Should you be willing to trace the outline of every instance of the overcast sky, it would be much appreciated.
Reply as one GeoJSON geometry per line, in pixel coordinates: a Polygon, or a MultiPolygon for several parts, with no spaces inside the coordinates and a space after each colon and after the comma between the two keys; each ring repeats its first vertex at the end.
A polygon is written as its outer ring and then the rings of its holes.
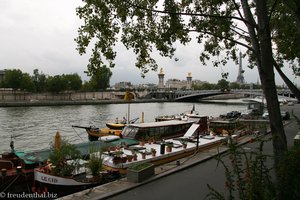
{"type": "MultiPolygon", "coordinates": [[[[77,17],[75,9],[82,4],[82,0],[0,0],[0,69],[19,69],[32,75],[34,69],[38,69],[45,74],[50,75],[57,75],[74,73],[78,73],[84,80],[88,79],[84,73],[90,55],[80,56],[76,50],[76,44],[74,41],[77,35],[78,28],[83,22],[77,17]]],[[[221,79],[221,72],[229,72],[229,81],[232,82],[236,80],[238,70],[238,66],[234,64],[220,68],[215,68],[210,65],[203,67],[199,60],[199,56],[201,49],[201,45],[192,43],[185,47],[178,45],[175,57],[179,59],[177,62],[168,58],[156,57],[158,65],[163,68],[165,75],[165,80],[173,78],[184,80],[190,71],[192,74],[193,80],[197,79],[214,83],[221,79]]],[[[134,66],[135,58],[132,51],[127,51],[121,44],[117,46],[117,53],[116,66],[112,71],[111,85],[117,82],[124,81],[130,81],[134,84],[143,83],[158,83],[157,72],[151,72],[147,73],[145,79],[141,78],[140,71],[134,66]]],[[[258,79],[257,69],[249,69],[244,66],[246,83],[256,83],[258,79]]],[[[286,68],[284,70],[288,75],[290,79],[299,85],[299,78],[295,79],[290,69],[286,68]]],[[[282,85],[282,80],[277,76],[276,81],[278,85],[282,85]]]]}

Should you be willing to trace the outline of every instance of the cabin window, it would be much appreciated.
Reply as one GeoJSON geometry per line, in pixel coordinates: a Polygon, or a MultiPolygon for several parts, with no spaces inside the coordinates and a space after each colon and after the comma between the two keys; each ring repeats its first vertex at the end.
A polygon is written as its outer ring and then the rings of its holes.
{"type": "Polygon", "coordinates": [[[137,135],[136,133],[135,139],[140,140],[145,139],[145,138],[147,135],[148,130],[143,128],[139,128],[138,133],[137,135]]]}
{"type": "Polygon", "coordinates": [[[150,128],[149,132],[149,136],[152,137],[156,135],[159,135],[159,127],[152,127],[154,128],[150,128]]]}
{"type": "Polygon", "coordinates": [[[124,128],[122,132],[122,134],[124,137],[135,138],[135,136],[137,132],[138,129],[134,127],[132,127],[128,126],[124,128]]]}
{"type": "Polygon", "coordinates": [[[157,135],[161,135],[160,136],[165,134],[166,130],[166,127],[159,127],[159,133],[158,131],[157,135]]]}

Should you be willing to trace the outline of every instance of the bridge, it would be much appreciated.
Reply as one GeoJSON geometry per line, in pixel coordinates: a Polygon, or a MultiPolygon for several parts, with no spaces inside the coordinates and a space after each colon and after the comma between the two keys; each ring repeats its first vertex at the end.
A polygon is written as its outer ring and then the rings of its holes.
{"type": "MultiPolygon", "coordinates": [[[[223,91],[217,90],[211,90],[185,91],[175,91],[174,94],[174,101],[188,102],[195,101],[207,97],[220,95],[225,94],[244,94],[246,98],[247,97],[250,97],[263,96],[263,92],[262,89],[242,89],[238,90],[223,91]]],[[[294,98],[293,92],[292,94],[291,91],[286,89],[282,89],[277,91],[279,96],[289,97],[294,98]]]]}
{"type": "Polygon", "coordinates": [[[228,94],[228,92],[223,92],[219,90],[213,90],[211,91],[200,91],[190,92],[192,93],[182,91],[178,92],[175,92],[175,101],[186,102],[196,101],[203,98],[213,96],[224,94],[228,94]]]}
{"type": "MultiPolygon", "coordinates": [[[[203,98],[220,95],[227,94],[242,94],[246,97],[249,97],[254,98],[258,96],[264,96],[263,93],[262,89],[234,89],[229,91],[213,90],[176,90],[174,91],[170,90],[166,90],[150,91],[142,93],[138,92],[138,97],[141,97],[147,99],[166,99],[181,102],[190,102],[197,101],[203,98]]],[[[277,90],[279,97],[287,97],[294,98],[293,94],[290,90],[286,89],[279,89],[281,90],[277,90]]]]}

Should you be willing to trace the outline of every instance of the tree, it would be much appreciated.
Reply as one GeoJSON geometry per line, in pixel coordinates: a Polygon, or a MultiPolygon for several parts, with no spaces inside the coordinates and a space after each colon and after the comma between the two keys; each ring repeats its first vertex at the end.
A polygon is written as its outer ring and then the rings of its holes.
{"type": "Polygon", "coordinates": [[[62,91],[65,91],[67,87],[67,83],[62,79],[62,76],[58,75],[54,75],[56,76],[49,76],[46,81],[46,85],[47,91],[51,92],[52,93],[58,93],[62,91]]]}
{"type": "Polygon", "coordinates": [[[34,92],[35,90],[35,86],[30,75],[27,73],[23,73],[22,76],[20,84],[20,88],[21,90],[25,90],[30,92],[34,92]]]}
{"type": "Polygon", "coordinates": [[[66,89],[69,90],[80,90],[82,86],[82,81],[80,76],[76,73],[72,74],[70,74],[64,75],[63,73],[62,78],[63,80],[66,84],[66,89]]]}
{"type": "Polygon", "coordinates": [[[266,0],[255,0],[251,1],[243,0],[238,1],[232,0],[207,1],[203,0],[185,1],[166,0],[162,1],[116,0],[85,0],[85,5],[77,9],[78,16],[83,19],[85,24],[79,28],[79,35],[76,39],[79,53],[83,54],[91,41],[95,41],[92,55],[90,61],[95,67],[103,66],[105,58],[111,68],[115,65],[113,61],[116,55],[114,45],[120,40],[127,49],[131,48],[137,56],[136,66],[145,73],[150,69],[157,69],[157,65],[152,56],[152,51],[157,51],[163,56],[172,58],[176,49],[173,44],[179,42],[186,46],[191,40],[191,36],[195,36],[198,42],[204,44],[204,49],[200,56],[200,61],[206,65],[206,61],[217,56],[218,59],[212,61],[214,66],[225,65],[229,59],[237,61],[238,46],[246,48],[249,59],[250,67],[257,67],[265,96],[270,117],[270,123],[273,140],[276,167],[281,156],[287,149],[286,139],[281,118],[274,76],[273,60],[273,52],[271,40],[271,30],[269,22],[272,6],[268,4],[266,0]]]}
{"type": "Polygon", "coordinates": [[[219,80],[217,84],[220,89],[220,90],[224,91],[228,91],[229,89],[229,82],[224,79],[220,79],[222,80],[219,80]]]}
{"type": "Polygon", "coordinates": [[[101,67],[97,69],[94,69],[94,75],[93,73],[90,82],[92,86],[93,89],[98,90],[104,90],[108,88],[109,86],[109,82],[112,75],[112,71],[111,73],[110,68],[105,67],[101,67]]]}
{"type": "Polygon", "coordinates": [[[12,88],[14,90],[20,89],[21,87],[21,83],[23,75],[22,71],[18,69],[14,69],[10,70],[5,70],[5,76],[3,82],[3,86],[7,88],[12,88]]]}
{"type": "Polygon", "coordinates": [[[33,72],[33,74],[32,79],[35,86],[35,91],[38,92],[45,92],[46,90],[46,80],[47,78],[45,74],[41,73],[40,74],[38,69],[34,69],[33,72]]]}
{"type": "Polygon", "coordinates": [[[295,76],[299,76],[300,68],[299,69],[300,59],[300,19],[299,15],[300,11],[300,0],[288,0],[284,1],[270,1],[277,6],[273,6],[274,9],[270,24],[272,29],[272,37],[276,45],[274,50],[278,53],[275,55],[274,66],[277,71],[286,84],[289,88],[294,94],[296,98],[300,101],[300,91],[284,73],[282,72],[281,67],[283,66],[282,61],[283,59],[290,64],[289,65],[293,69],[295,76]]]}

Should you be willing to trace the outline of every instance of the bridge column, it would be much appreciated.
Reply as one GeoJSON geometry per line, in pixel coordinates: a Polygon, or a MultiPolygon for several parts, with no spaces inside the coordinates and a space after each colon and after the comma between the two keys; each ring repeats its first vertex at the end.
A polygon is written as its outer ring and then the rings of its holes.
{"type": "Polygon", "coordinates": [[[185,87],[189,90],[193,89],[192,88],[192,79],[191,72],[189,72],[187,78],[187,87],[185,87]]]}
{"type": "Polygon", "coordinates": [[[159,81],[158,85],[158,89],[160,89],[164,88],[164,78],[163,67],[162,69],[161,67],[160,72],[158,75],[159,81]]]}

